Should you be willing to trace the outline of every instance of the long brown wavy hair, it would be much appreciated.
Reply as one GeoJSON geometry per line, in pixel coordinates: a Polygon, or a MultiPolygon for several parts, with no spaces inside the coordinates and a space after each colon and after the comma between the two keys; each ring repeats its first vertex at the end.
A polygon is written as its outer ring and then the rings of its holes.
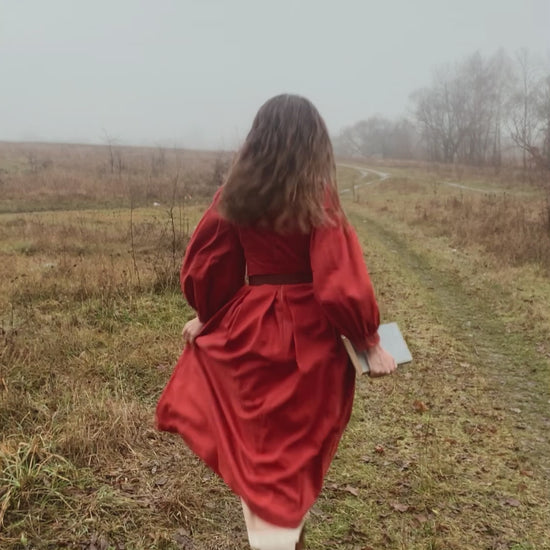
{"type": "Polygon", "coordinates": [[[259,110],[253,122],[252,127],[229,172],[222,191],[219,208],[222,215],[236,224],[271,228],[279,232],[308,231],[312,228],[327,223],[339,223],[344,217],[337,192],[335,164],[332,145],[325,123],[314,105],[308,99],[295,95],[282,94],[271,98],[259,110]]]}

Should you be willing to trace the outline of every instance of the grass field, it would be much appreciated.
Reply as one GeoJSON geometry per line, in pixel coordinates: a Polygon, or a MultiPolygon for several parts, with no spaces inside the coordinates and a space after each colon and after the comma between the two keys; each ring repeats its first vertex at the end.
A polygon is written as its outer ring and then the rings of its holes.
{"type": "MultiPolygon", "coordinates": [[[[107,149],[6,146],[0,147],[0,436],[0,549],[243,549],[248,546],[238,501],[175,437],[153,430],[154,405],[180,351],[179,334],[185,321],[192,313],[178,294],[176,273],[189,235],[217,184],[219,155],[120,149],[121,169],[112,170],[107,149]]],[[[385,320],[398,320],[411,348],[415,361],[387,379],[359,381],[353,416],[321,496],[311,513],[308,534],[309,548],[448,550],[550,550],[550,227],[547,198],[542,189],[480,173],[450,173],[421,166],[395,166],[369,167],[390,174],[389,179],[363,178],[352,167],[338,170],[342,191],[355,184],[357,190],[341,194],[349,216],[359,233],[385,320]]]]}

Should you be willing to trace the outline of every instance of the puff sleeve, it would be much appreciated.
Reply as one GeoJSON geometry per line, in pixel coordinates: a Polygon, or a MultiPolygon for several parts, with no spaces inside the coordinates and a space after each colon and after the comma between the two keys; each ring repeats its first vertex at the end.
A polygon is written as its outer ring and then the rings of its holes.
{"type": "Polygon", "coordinates": [[[202,322],[206,322],[233,297],[238,290],[244,285],[246,264],[242,247],[239,238],[237,228],[232,224],[220,216],[217,210],[221,189],[216,194],[211,205],[205,213],[195,230],[188,245],[180,274],[181,289],[190,305],[196,310],[199,318],[202,322]]]}
{"type": "Polygon", "coordinates": [[[310,254],[313,277],[314,294],[330,322],[341,334],[345,336],[359,349],[367,349],[380,342],[377,331],[379,324],[379,311],[373,287],[363,256],[362,250],[354,229],[346,223],[336,226],[323,226],[313,230],[310,247],[310,254]]]}

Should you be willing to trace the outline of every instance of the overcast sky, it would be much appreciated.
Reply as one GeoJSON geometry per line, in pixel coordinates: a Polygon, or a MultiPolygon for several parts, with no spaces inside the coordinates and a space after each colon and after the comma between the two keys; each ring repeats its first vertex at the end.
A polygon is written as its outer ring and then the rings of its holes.
{"type": "Polygon", "coordinates": [[[345,126],[374,114],[393,116],[407,111],[411,91],[430,83],[434,66],[455,61],[477,50],[488,55],[503,46],[510,54],[523,47],[550,58],[550,0],[92,0],[0,0],[0,140],[28,140],[102,142],[106,133],[124,143],[175,145],[200,148],[234,148],[246,133],[257,109],[267,98],[281,92],[301,93],[314,101],[334,134],[345,126]]]}

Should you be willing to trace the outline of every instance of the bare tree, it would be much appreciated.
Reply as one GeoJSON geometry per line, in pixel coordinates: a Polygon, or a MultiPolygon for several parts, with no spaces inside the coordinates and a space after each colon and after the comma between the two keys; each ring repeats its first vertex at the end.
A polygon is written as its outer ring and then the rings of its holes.
{"type": "Polygon", "coordinates": [[[413,158],[420,153],[416,136],[420,135],[425,154],[430,161],[476,165],[492,165],[499,169],[507,151],[521,150],[524,171],[535,165],[539,168],[550,165],[550,75],[547,68],[543,71],[540,63],[526,49],[518,52],[513,61],[502,49],[487,58],[476,52],[457,63],[435,69],[432,84],[411,94],[415,124],[405,119],[394,121],[378,116],[363,120],[343,130],[334,141],[336,153],[364,158],[413,158]]]}
{"type": "Polygon", "coordinates": [[[529,165],[528,161],[537,147],[536,140],[542,122],[539,117],[538,106],[540,104],[541,82],[540,72],[530,53],[525,49],[517,52],[516,59],[518,71],[518,84],[508,103],[510,136],[513,141],[522,151],[522,163],[524,172],[528,171],[529,165]]]}
{"type": "Polygon", "coordinates": [[[541,92],[539,96],[538,112],[541,123],[541,132],[542,136],[541,143],[541,155],[543,164],[547,170],[550,170],[550,73],[543,81],[541,85],[541,92]]]}
{"type": "Polygon", "coordinates": [[[492,57],[489,61],[490,78],[493,84],[493,103],[494,115],[492,123],[492,142],[489,161],[497,170],[501,168],[503,153],[502,149],[503,143],[503,122],[506,109],[505,105],[507,100],[511,93],[514,78],[512,61],[508,55],[504,50],[500,49],[492,57]]]}
{"type": "Polygon", "coordinates": [[[440,68],[435,72],[432,85],[414,93],[411,97],[415,106],[415,113],[430,160],[447,163],[454,162],[477,165],[484,165],[490,163],[498,167],[502,160],[502,119],[508,105],[513,79],[512,64],[505,52],[501,50],[487,60],[478,51],[454,65],[440,68]]]}
{"type": "Polygon", "coordinates": [[[450,163],[455,161],[460,148],[471,126],[470,118],[468,114],[468,87],[456,70],[447,67],[437,70],[434,74],[434,79],[432,87],[417,91],[411,97],[416,104],[415,112],[422,136],[426,144],[430,160],[440,162],[450,163]]]}
{"type": "Polygon", "coordinates": [[[344,129],[334,141],[335,149],[337,154],[365,159],[376,158],[413,158],[415,153],[416,130],[412,122],[405,118],[393,121],[381,116],[375,116],[358,122],[352,126],[344,129]]]}
{"type": "Polygon", "coordinates": [[[391,157],[401,159],[412,159],[418,157],[419,153],[417,145],[418,139],[418,133],[415,124],[408,118],[402,117],[393,123],[392,125],[390,141],[391,147],[391,157]]]}
{"type": "Polygon", "coordinates": [[[458,76],[467,91],[466,96],[466,108],[463,113],[464,119],[462,126],[466,128],[464,138],[458,156],[461,162],[474,165],[484,165],[487,159],[492,136],[493,120],[496,116],[495,110],[496,96],[492,72],[488,62],[484,60],[480,53],[477,52],[465,60],[458,68],[458,76]]]}

